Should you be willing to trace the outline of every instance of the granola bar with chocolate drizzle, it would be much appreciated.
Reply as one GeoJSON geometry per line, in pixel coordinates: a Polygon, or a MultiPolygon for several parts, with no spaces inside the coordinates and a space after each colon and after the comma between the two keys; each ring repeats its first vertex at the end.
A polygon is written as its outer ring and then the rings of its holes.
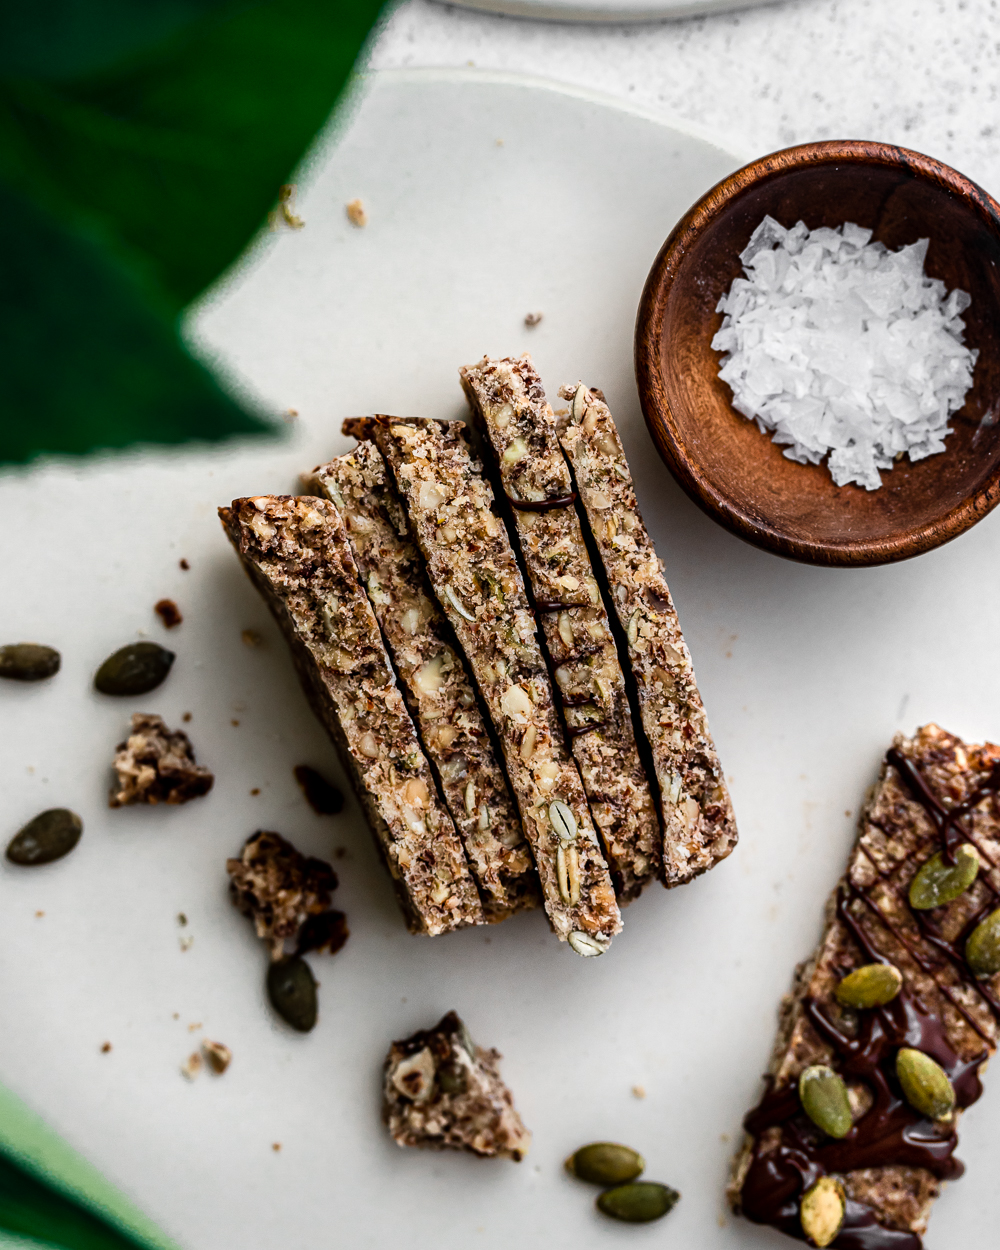
{"type": "Polygon", "coordinates": [[[329,501],[312,497],[262,496],[235,500],[230,508],[219,509],[223,525],[247,572],[282,628],[311,707],[339,750],[386,863],[411,930],[432,935],[484,922],[483,910],[454,824],[438,793],[435,780],[396,682],[373,611],[361,585],[341,518],[329,501]]]}

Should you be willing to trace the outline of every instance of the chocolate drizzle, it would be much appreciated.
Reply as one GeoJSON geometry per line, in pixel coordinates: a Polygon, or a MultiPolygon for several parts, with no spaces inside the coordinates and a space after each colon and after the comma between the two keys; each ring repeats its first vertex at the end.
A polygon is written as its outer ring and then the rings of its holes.
{"type": "Polygon", "coordinates": [[[577,496],[575,492],[571,492],[569,495],[536,501],[524,500],[515,498],[505,491],[506,498],[511,507],[519,511],[536,512],[542,512],[571,506],[575,503],[577,496]]]}
{"type": "MultiPolygon", "coordinates": [[[[745,1118],[744,1127],[755,1139],[751,1161],[741,1188],[741,1211],[751,1220],[773,1226],[800,1240],[805,1240],[799,1217],[800,1195],[822,1175],[895,1165],[925,1169],[940,1180],[958,1179],[965,1167],[954,1156],[958,1138],[953,1124],[931,1122],[906,1103],[894,1074],[897,1049],[912,1046],[933,1058],[946,1072],[955,1090],[957,1108],[964,1109],[981,1097],[980,1066],[989,1055],[992,1041],[947,984],[938,979],[943,966],[908,938],[869,894],[848,880],[841,888],[836,905],[837,916],[869,962],[891,963],[872,941],[849,906],[857,899],[925,974],[934,977],[936,987],[984,1042],[984,1050],[971,1059],[962,1060],[951,1046],[943,1021],[930,1013],[907,986],[889,1004],[860,1012],[856,1036],[844,1032],[811,997],[803,1000],[802,1009],[820,1038],[834,1050],[834,1065],[848,1084],[864,1084],[873,1100],[843,1139],[825,1137],[803,1113],[795,1082],[776,1090],[771,1076],[763,1100],[745,1118]]],[[[1000,789],[1000,764],[963,803],[944,809],[915,765],[894,747],[886,757],[913,798],[923,806],[935,826],[946,860],[963,841],[974,842],[985,865],[997,866],[958,822],[1000,789]]],[[[1000,1004],[990,987],[974,977],[963,956],[967,935],[995,906],[1000,893],[984,873],[978,877],[989,893],[988,905],[976,912],[954,941],[945,940],[926,914],[910,910],[926,944],[953,964],[962,982],[976,989],[1000,1023],[1000,1004]]],[[[844,1223],[832,1246],[837,1250],[920,1250],[922,1243],[917,1234],[880,1225],[871,1208],[848,1199],[844,1223]]],[[[858,845],[881,879],[888,879],[862,841],[858,845]]]]}
{"type": "Polygon", "coordinates": [[[603,727],[607,723],[604,719],[576,726],[569,726],[566,733],[571,740],[586,733],[603,727]]]}

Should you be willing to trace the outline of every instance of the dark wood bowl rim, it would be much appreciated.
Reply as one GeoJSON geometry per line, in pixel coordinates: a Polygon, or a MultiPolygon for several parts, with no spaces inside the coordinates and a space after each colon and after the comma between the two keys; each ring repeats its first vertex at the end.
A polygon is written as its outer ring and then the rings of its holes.
{"type": "Polygon", "coordinates": [[[833,566],[854,567],[896,562],[924,553],[962,534],[1000,503],[1000,461],[981,487],[939,519],[889,538],[832,544],[791,537],[746,514],[705,478],[687,451],[665,395],[659,364],[665,311],[669,292],[680,264],[692,244],[724,208],[754,186],[772,180],[790,169],[850,162],[902,169],[931,181],[963,199],[1000,239],[1000,205],[980,187],[948,165],[918,152],[888,144],[859,140],[833,140],[798,145],[766,155],[734,172],[706,193],[677,224],[659,251],[645,284],[637,313],[634,350],[636,378],[644,419],[661,457],[684,490],[700,508],[734,534],[757,546],[796,561],[833,566]]]}

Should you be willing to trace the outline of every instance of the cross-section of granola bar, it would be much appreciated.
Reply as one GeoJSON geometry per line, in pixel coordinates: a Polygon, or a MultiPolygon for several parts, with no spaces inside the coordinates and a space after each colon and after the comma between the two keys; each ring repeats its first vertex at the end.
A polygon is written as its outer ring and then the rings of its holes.
{"type": "Polygon", "coordinates": [[[514,1107],[512,1095],[500,1077],[498,1063],[502,1056],[495,1050],[475,1046],[461,1019],[452,1010],[432,1029],[418,1032],[404,1040],[393,1043],[385,1064],[383,1118],[393,1138],[401,1146],[464,1150],[482,1157],[506,1157],[518,1162],[527,1154],[532,1138],[514,1107]]]}
{"type": "Polygon", "coordinates": [[[555,933],[581,955],[601,954],[622,925],[610,875],[591,820],[579,772],[565,739],[525,590],[505,526],[493,510],[493,494],[469,448],[462,423],[383,417],[345,424],[344,432],[377,439],[406,505],[411,528],[424,555],[431,585],[466,655],[500,739],[509,777],[540,877],[545,908],[555,933]]]}
{"type": "Polygon", "coordinates": [[[482,908],[455,827],[437,791],[434,778],[397,684],[372,609],[359,581],[342,520],[330,502],[312,497],[263,496],[234,500],[232,507],[219,509],[223,524],[251,579],[268,604],[288,642],[305,691],[316,714],[338,748],[367,815],[412,931],[432,934],[483,922],[482,908]]]}
{"type": "Polygon", "coordinates": [[[815,954],[796,971],[793,991],[784,1001],[764,1098],[745,1120],[748,1137],[736,1161],[729,1197],[735,1211],[813,1244],[888,1250],[917,1250],[941,1182],[963,1174],[955,1155],[959,1115],[981,1095],[980,1073],[1000,1034],[1000,746],[971,746],[931,723],[910,739],[898,735],[864,811],[847,871],[827,907],[825,931],[815,954]],[[820,1183],[827,1188],[820,1203],[808,1202],[820,1183]],[[842,1120],[830,1114],[840,1105],[842,1120]]]}
{"type": "Polygon", "coordinates": [[[602,570],[625,640],[630,671],[636,687],[642,724],[653,756],[663,816],[663,880],[669,887],[687,882],[730,854],[738,838],[729,794],[713,742],[688,651],[658,557],[640,515],[631,476],[615,424],[600,392],[580,384],[560,389],[560,395],[571,401],[561,438],[602,564],[602,570]]]}
{"type": "Polygon", "coordinates": [[[426,581],[425,563],[410,533],[404,509],[376,444],[362,441],[355,450],[315,469],[306,482],[307,488],[330,499],[342,514],[351,548],[428,755],[440,778],[442,793],[464,843],[488,921],[500,921],[512,913],[540,902],[538,880],[517,809],[486,729],[462,655],[453,644],[447,623],[426,581]]]}
{"type": "Polygon", "coordinates": [[[627,692],[614,638],[577,515],[569,470],[558,440],[556,419],[528,354],[516,359],[484,360],[460,371],[462,383],[488,450],[492,451],[503,491],[510,506],[531,590],[542,625],[572,748],[603,843],[620,904],[635,898],[660,869],[662,841],[659,821],[636,743],[627,692]]]}

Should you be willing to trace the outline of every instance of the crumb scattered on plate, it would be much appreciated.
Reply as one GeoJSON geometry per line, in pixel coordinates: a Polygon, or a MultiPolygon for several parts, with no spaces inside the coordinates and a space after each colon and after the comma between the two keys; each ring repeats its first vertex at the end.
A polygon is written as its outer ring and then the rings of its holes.
{"type": "Polygon", "coordinates": [[[179,945],[182,952],[188,951],[193,945],[194,940],[193,936],[184,936],[179,939],[179,945]]]}
{"type": "Polygon", "coordinates": [[[271,1147],[274,1152],[280,1152],[281,1148],[281,1142],[274,1142],[271,1147]]]}
{"type": "Polygon", "coordinates": [[[189,571],[191,566],[186,558],[181,558],[179,561],[179,567],[184,571],[189,571]]]}
{"type": "Polygon", "coordinates": [[[543,314],[540,312],[530,312],[524,316],[524,324],[529,327],[537,326],[543,320],[543,314]]]}
{"type": "Polygon", "coordinates": [[[646,1098],[646,1089],[641,1085],[637,1084],[632,1086],[632,1093],[634,1097],[640,1100],[646,1098]]]}
{"type": "Polygon", "coordinates": [[[181,625],[183,617],[175,601],[165,598],[158,601],[154,606],[154,610],[166,628],[171,629],[181,625]]]}
{"type": "Polygon", "coordinates": [[[100,1049],[102,1054],[110,1053],[112,1049],[112,1045],[109,1041],[105,1041],[102,1045],[100,1049]]]}
{"type": "Polygon", "coordinates": [[[202,1044],[202,1051],[209,1067],[214,1073],[221,1075],[227,1070],[232,1058],[232,1053],[229,1047],[219,1042],[205,1040],[202,1044]]]}
{"type": "Polygon", "coordinates": [[[132,715],[131,732],[127,740],[118,745],[113,763],[117,778],[117,786],[110,796],[110,806],[114,808],[140,803],[177,805],[207,794],[214,784],[214,777],[210,770],[197,764],[189,739],[183,731],[170,731],[160,716],[150,713],[136,713],[132,715]]]}
{"type": "Polygon", "coordinates": [[[201,1055],[197,1052],[192,1052],[180,1069],[185,1078],[192,1082],[197,1077],[201,1070],[203,1065],[201,1055]]]}
{"type": "Polygon", "coordinates": [[[347,215],[352,224],[358,228],[362,228],[366,226],[368,222],[368,218],[361,200],[356,198],[345,206],[347,215]]]}
{"type": "Polygon", "coordinates": [[[244,629],[241,634],[241,639],[246,646],[254,648],[261,645],[262,641],[261,635],[252,629],[244,629]]]}

